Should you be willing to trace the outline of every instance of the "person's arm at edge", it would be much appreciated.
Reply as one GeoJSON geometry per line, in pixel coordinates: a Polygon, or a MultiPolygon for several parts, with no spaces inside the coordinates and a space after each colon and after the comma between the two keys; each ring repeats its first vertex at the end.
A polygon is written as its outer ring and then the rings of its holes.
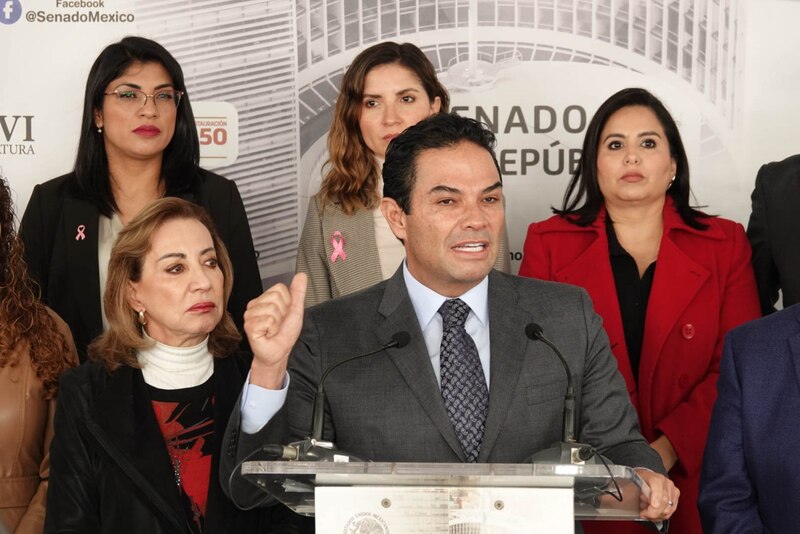
{"type": "Polygon", "coordinates": [[[737,354],[737,334],[733,331],[726,340],[718,387],[718,397],[713,412],[701,473],[698,506],[704,531],[708,534],[729,534],[737,532],[760,532],[764,529],[758,511],[756,491],[749,476],[742,437],[742,404],[741,385],[737,354]]]}
{"type": "Polygon", "coordinates": [[[780,282],[777,269],[772,256],[767,211],[767,193],[765,189],[765,182],[769,180],[769,165],[762,165],[758,172],[751,198],[751,212],[747,228],[747,234],[752,250],[752,263],[759,295],[761,310],[764,315],[774,312],[780,287],[780,282]]]}
{"type": "MultiPolygon", "coordinates": [[[[32,498],[17,527],[15,532],[22,533],[43,532],[47,494],[50,472],[50,448],[54,433],[54,420],[57,403],[55,398],[48,401],[48,410],[42,447],[43,455],[39,471],[40,482],[36,492],[32,498]]],[[[68,351],[64,356],[71,368],[79,364],[77,353],[71,333],[67,326],[54,311],[47,309],[58,329],[64,337],[68,351]]]]}
{"type": "Polygon", "coordinates": [[[56,405],[56,400],[52,399],[48,401],[47,412],[47,418],[43,443],[43,449],[45,452],[39,470],[39,483],[36,492],[31,499],[16,528],[15,532],[24,533],[43,532],[46,509],[46,501],[49,482],[50,466],[50,459],[49,452],[54,432],[53,428],[56,405]]]}

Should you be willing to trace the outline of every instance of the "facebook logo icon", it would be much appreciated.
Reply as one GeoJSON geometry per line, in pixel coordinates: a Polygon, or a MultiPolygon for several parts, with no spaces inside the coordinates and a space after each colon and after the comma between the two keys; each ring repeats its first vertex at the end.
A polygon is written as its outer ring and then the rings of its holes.
{"type": "Polygon", "coordinates": [[[10,25],[18,21],[22,13],[22,6],[19,0],[0,0],[0,23],[10,25]]]}

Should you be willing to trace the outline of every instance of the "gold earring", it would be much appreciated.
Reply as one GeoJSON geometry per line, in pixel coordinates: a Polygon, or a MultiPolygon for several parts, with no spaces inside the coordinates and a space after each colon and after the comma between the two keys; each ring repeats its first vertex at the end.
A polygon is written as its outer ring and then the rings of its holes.
{"type": "Polygon", "coordinates": [[[147,324],[147,320],[145,316],[145,310],[142,310],[138,311],[138,322],[143,326],[147,324]]]}

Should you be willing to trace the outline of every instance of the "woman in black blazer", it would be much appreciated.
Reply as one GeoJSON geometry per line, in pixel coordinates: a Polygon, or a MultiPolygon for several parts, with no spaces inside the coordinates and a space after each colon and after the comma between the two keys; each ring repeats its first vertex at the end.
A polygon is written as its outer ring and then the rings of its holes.
{"type": "Polygon", "coordinates": [[[85,360],[87,344],[105,329],[100,296],[105,284],[108,258],[115,236],[144,206],[161,197],[177,196],[203,206],[209,213],[230,253],[236,279],[228,308],[239,329],[247,302],[261,293],[262,288],[249,226],[241,198],[234,182],[199,168],[199,141],[181,67],[166,49],[154,41],[139,37],[127,37],[104,49],[94,63],[87,79],[80,139],[74,171],[35,187],[21,223],[20,231],[32,277],[39,282],[43,300],[66,321],[72,330],[81,360],[85,360]]]}

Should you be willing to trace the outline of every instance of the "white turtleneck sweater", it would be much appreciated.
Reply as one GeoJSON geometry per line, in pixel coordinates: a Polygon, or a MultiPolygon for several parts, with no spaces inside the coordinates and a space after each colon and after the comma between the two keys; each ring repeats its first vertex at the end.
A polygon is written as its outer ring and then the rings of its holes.
{"type": "Polygon", "coordinates": [[[142,370],[145,383],[156,388],[167,390],[184,389],[200,385],[209,380],[213,373],[214,367],[213,355],[208,351],[208,335],[200,344],[190,347],[174,347],[166,345],[152,339],[144,332],[145,339],[152,342],[152,346],[137,353],[137,358],[142,370]]]}

